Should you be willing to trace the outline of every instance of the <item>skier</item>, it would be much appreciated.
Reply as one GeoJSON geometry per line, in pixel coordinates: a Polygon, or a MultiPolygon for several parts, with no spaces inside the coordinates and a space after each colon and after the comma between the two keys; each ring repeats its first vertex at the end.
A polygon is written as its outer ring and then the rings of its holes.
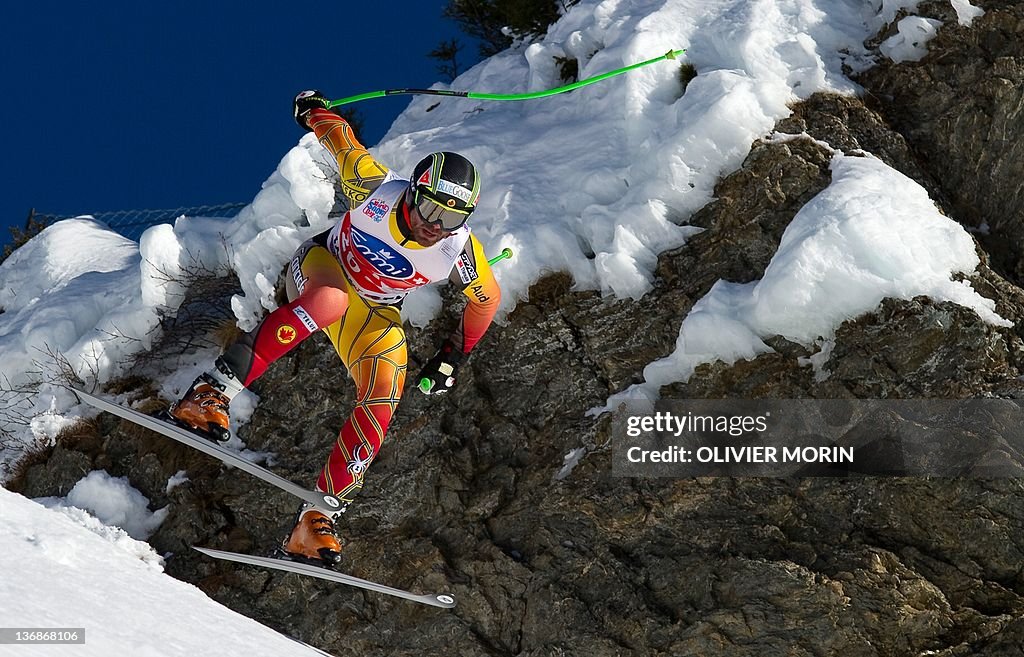
{"type": "MultiPolygon", "coordinates": [[[[266,316],[256,328],[232,344],[168,411],[177,422],[222,441],[229,437],[229,404],[231,399],[265,372],[268,366],[318,330],[326,333],[357,387],[356,402],[317,481],[316,490],[334,495],[347,505],[361,488],[367,467],[376,456],[403,391],[407,365],[406,339],[400,315],[401,300],[413,289],[446,278],[460,287],[469,300],[457,327],[423,368],[415,381],[426,379],[425,394],[443,394],[455,385],[457,367],[489,328],[500,301],[500,292],[480,244],[466,224],[479,198],[480,175],[466,157],[450,152],[434,152],[420,161],[407,181],[373,158],[356,138],[350,124],[327,108],[328,100],[316,90],[300,92],[293,101],[293,116],[301,128],[312,131],[337,160],[342,190],[351,207],[334,227],[301,244],[291,260],[286,281],[289,303],[266,316]]],[[[295,526],[280,548],[289,556],[327,565],[339,563],[341,546],[334,526],[340,512],[329,515],[305,504],[299,510],[295,526]]]]}

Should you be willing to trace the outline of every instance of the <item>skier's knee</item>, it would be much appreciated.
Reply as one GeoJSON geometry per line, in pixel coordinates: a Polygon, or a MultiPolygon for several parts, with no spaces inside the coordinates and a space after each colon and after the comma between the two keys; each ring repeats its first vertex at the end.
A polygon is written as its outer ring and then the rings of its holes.
{"type": "Polygon", "coordinates": [[[341,318],[344,314],[348,304],[348,296],[345,291],[335,287],[322,286],[308,289],[300,297],[299,304],[312,316],[319,326],[323,327],[331,324],[341,318]]]}

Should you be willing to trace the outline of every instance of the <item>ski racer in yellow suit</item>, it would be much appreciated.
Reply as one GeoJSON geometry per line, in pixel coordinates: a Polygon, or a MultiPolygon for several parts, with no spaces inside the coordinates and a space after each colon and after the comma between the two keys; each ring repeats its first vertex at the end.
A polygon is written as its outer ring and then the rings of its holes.
{"type": "MultiPolygon", "coordinates": [[[[333,228],[303,243],[291,259],[286,286],[290,302],[266,316],[256,329],[238,339],[169,411],[179,423],[222,441],[228,437],[230,399],[256,379],[274,362],[315,332],[323,331],[329,338],[356,385],[356,402],[317,481],[316,488],[349,503],[362,486],[365,470],[378,453],[404,388],[407,366],[406,339],[399,310],[403,298],[414,288],[445,279],[459,286],[469,299],[459,325],[415,379],[427,379],[426,394],[444,393],[455,384],[456,368],[489,328],[501,296],[481,246],[466,224],[479,198],[480,182],[478,170],[463,156],[448,152],[432,153],[417,164],[410,179],[401,178],[371,156],[345,120],[327,109],[327,100],[318,91],[301,92],[292,103],[295,119],[305,130],[311,130],[337,160],[342,190],[351,207],[333,228]]],[[[338,516],[305,505],[280,549],[290,557],[330,564],[340,561],[340,546],[334,523],[338,516]]]]}

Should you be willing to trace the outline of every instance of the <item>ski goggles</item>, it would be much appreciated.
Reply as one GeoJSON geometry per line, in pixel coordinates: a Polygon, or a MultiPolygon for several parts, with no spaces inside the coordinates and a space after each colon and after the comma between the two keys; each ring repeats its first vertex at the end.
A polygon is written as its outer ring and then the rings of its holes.
{"type": "Polygon", "coordinates": [[[413,191],[412,198],[412,204],[423,222],[439,226],[446,231],[454,231],[461,227],[467,222],[472,210],[464,210],[448,207],[435,200],[423,195],[418,189],[413,191]]]}

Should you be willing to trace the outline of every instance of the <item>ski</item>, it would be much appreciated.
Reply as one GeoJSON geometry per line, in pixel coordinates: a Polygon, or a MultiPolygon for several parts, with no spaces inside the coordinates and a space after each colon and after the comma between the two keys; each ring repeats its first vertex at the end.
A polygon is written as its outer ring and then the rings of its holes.
{"type": "Polygon", "coordinates": [[[274,557],[263,557],[194,546],[194,549],[210,557],[314,577],[374,591],[427,605],[444,608],[454,608],[455,599],[449,594],[415,594],[406,590],[398,589],[334,571],[327,568],[274,557]]]}
{"type": "MultiPolygon", "coordinates": [[[[211,441],[172,424],[111,402],[78,389],[72,388],[80,400],[102,411],[108,412],[214,457],[226,464],[242,470],[295,496],[319,509],[332,513],[343,506],[337,498],[328,494],[303,488],[211,441]]],[[[270,568],[319,578],[379,592],[428,605],[446,608],[455,607],[454,597],[445,594],[420,595],[337,572],[326,568],[280,558],[255,556],[199,547],[193,547],[198,551],[214,558],[270,568]]]]}
{"type": "Polygon", "coordinates": [[[79,399],[96,408],[113,414],[219,459],[224,463],[244,471],[297,497],[307,503],[330,514],[335,513],[342,507],[341,501],[332,495],[304,488],[258,465],[215,443],[174,425],[73,388],[79,399]]]}

